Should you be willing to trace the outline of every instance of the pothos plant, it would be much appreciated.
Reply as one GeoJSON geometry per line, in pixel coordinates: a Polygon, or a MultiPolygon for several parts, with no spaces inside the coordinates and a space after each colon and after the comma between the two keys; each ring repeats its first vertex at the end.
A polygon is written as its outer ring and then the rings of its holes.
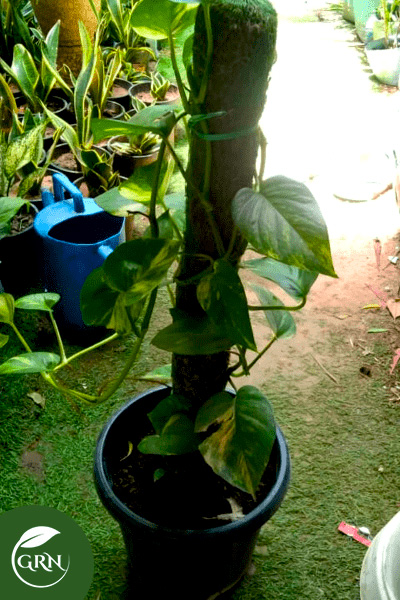
{"type": "MultiPolygon", "coordinates": [[[[134,334],[134,344],[122,371],[97,397],[75,391],[68,393],[96,404],[112,395],[135,363],[155,309],[158,290],[174,270],[175,294],[170,288],[172,322],[157,333],[151,343],[172,353],[171,394],[149,415],[155,431],[140,442],[139,449],[144,453],[170,455],[199,451],[216,474],[254,497],[275,441],[275,424],[271,406],[265,394],[251,385],[236,388],[235,378],[247,375],[273,343],[296,333],[292,314],[304,306],[309,291],[319,273],[335,277],[327,230],[317,202],[305,185],[280,175],[264,180],[266,142],[257,125],[264,107],[271,67],[275,60],[277,18],[273,7],[264,0],[205,0],[185,3],[177,0],[140,0],[133,13],[132,24],[142,37],[169,40],[170,52],[183,107],[178,113],[168,107],[152,106],[141,111],[126,123],[92,119],[94,140],[120,134],[155,133],[163,139],[157,163],[149,167],[146,176],[134,174],[126,183],[96,199],[113,214],[128,215],[139,210],[148,216],[150,236],[122,244],[88,278],[81,293],[82,314],[87,324],[107,326],[119,335],[134,334]],[[185,121],[189,137],[189,164],[182,164],[169,138],[178,121],[185,121]],[[250,317],[256,311],[264,313],[272,332],[270,340],[259,348],[250,317]],[[177,33],[190,29],[195,20],[194,33],[188,36],[183,53],[188,85],[178,68],[174,40],[177,33]],[[184,181],[186,194],[165,196],[171,165],[176,165],[184,181]],[[252,286],[259,303],[249,305],[241,275],[255,272],[261,283],[252,286]],[[294,301],[286,304],[268,288],[268,281],[278,285],[294,301]],[[235,396],[225,392],[228,383],[235,389],[235,396]],[[179,226],[183,209],[185,213],[184,229],[179,226]],[[258,153],[261,159],[258,173],[255,166],[258,153]]],[[[61,358],[48,358],[48,368],[38,367],[55,384],[54,372],[69,362],[61,348],[61,358]]],[[[0,373],[15,372],[13,360],[36,362],[32,352],[3,363],[0,373]]],[[[7,308],[6,319],[11,322],[11,308],[7,308]]],[[[12,306],[8,295],[2,306],[12,306]]],[[[20,309],[27,302],[19,299],[20,309]]],[[[45,309],[52,313],[49,301],[45,309]]]]}

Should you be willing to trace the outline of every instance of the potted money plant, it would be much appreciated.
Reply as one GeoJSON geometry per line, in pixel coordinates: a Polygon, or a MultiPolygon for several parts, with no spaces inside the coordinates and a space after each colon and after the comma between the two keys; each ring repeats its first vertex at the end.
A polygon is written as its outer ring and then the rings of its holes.
{"type": "MultiPolygon", "coordinates": [[[[117,135],[130,136],[150,132],[162,139],[157,161],[133,175],[117,188],[98,196],[95,201],[114,215],[127,216],[139,210],[150,223],[145,236],[120,245],[86,280],[81,295],[81,311],[87,325],[101,325],[116,331],[116,335],[134,334],[134,343],[122,372],[97,395],[80,397],[91,404],[106,400],[118,387],[134,365],[153,318],[159,287],[173,277],[175,292],[171,289],[171,323],[163,324],[151,343],[171,353],[171,385],[153,388],[130,400],[106,425],[99,437],[95,457],[95,483],[103,504],[119,522],[127,548],[130,567],[129,583],[133,597],[152,597],[170,593],[174,598],[202,600],[215,598],[237,585],[247,570],[258,532],[282,503],[290,479],[290,460],[287,445],[265,392],[253,386],[237,384],[277,340],[296,333],[292,313],[304,307],[309,291],[319,273],[335,277],[326,225],[315,199],[305,185],[282,176],[263,179],[266,143],[258,124],[264,108],[271,69],[275,60],[277,14],[267,1],[207,0],[186,3],[176,0],[139,0],[130,21],[137,34],[147,39],[167,39],[183,109],[154,105],[143,109],[126,122],[92,118],[93,142],[117,135]],[[179,121],[185,121],[189,137],[189,158],[186,166],[177,155],[169,136],[179,121]],[[264,312],[272,331],[270,340],[263,347],[252,329],[251,314],[264,312]],[[183,52],[188,84],[178,70],[174,41],[177,34],[190,29],[194,22],[194,35],[189,35],[183,52]],[[165,195],[172,166],[176,165],[185,181],[185,195],[165,195]],[[243,281],[247,271],[257,275],[261,283],[246,293],[243,281]],[[286,304],[267,287],[272,280],[293,300],[286,304]]],[[[53,357],[44,375],[56,386],[55,372],[70,361],[53,357]]],[[[0,365],[0,373],[13,371],[13,363],[0,365]]]]}

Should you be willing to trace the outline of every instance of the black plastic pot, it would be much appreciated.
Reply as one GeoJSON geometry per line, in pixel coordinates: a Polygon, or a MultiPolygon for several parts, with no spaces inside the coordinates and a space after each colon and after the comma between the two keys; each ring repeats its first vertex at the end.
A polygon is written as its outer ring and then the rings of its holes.
{"type": "Polygon", "coordinates": [[[122,142],[126,142],[128,138],[122,135],[120,136],[115,136],[110,139],[107,144],[107,149],[113,156],[113,170],[119,172],[122,177],[129,177],[137,168],[151,164],[157,160],[160,146],[156,146],[153,151],[148,154],[143,155],[123,154],[118,153],[113,146],[113,143],[118,141],[122,142]]]}
{"type": "Polygon", "coordinates": [[[129,94],[129,90],[131,89],[133,84],[127,80],[120,78],[116,78],[110,95],[109,100],[117,102],[122,105],[125,110],[127,110],[130,108],[131,98],[129,94]],[[117,88],[121,88],[123,91],[116,92],[117,88]]]}
{"type": "Polygon", "coordinates": [[[259,530],[270,518],[280,506],[288,487],[290,475],[290,460],[286,442],[279,427],[273,453],[276,463],[276,480],[268,494],[257,507],[242,519],[214,528],[193,530],[173,529],[153,523],[130,510],[114,493],[110,471],[113,464],[120,460],[117,450],[125,440],[130,439],[129,433],[138,421],[144,417],[156,404],[170,393],[170,388],[160,387],[141,394],[130,401],[115,414],[103,429],[98,441],[95,458],[95,481],[98,493],[105,507],[119,523],[126,545],[130,569],[128,598],[145,598],[172,597],[176,600],[203,600],[210,599],[232,588],[241,580],[249,565],[259,530]]]}
{"type": "MultiPolygon", "coordinates": [[[[33,227],[33,223],[29,227],[19,233],[6,236],[0,240],[0,279],[1,285],[4,291],[18,297],[29,293],[33,290],[40,288],[40,281],[38,263],[38,247],[39,241],[33,227]]],[[[39,211],[32,203],[28,210],[36,215],[39,211]]]]}

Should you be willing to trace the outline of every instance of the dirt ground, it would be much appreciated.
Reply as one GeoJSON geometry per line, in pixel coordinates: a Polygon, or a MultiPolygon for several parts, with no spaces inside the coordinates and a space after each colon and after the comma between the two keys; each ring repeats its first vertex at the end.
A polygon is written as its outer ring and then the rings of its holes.
{"type": "MultiPolygon", "coordinates": [[[[387,346],[387,362],[400,345],[399,319],[395,320],[385,305],[386,300],[395,301],[399,296],[400,275],[397,266],[388,258],[398,256],[400,245],[400,217],[393,190],[389,189],[375,199],[371,198],[392,183],[395,171],[393,154],[396,144],[396,122],[400,120],[400,93],[397,88],[381,85],[373,78],[360,43],[351,24],[344,21],[339,13],[329,9],[330,4],[322,0],[282,2],[274,2],[279,14],[277,61],[273,68],[266,110],[261,123],[268,141],[267,176],[280,173],[302,181],[311,189],[326,220],[330,236],[333,259],[338,279],[320,276],[311,291],[305,309],[296,314],[297,334],[294,338],[276,343],[253,370],[247,381],[256,385],[273,376],[277,368],[290,368],[305,389],[314,384],[317,378],[333,378],[340,385],[340,371],[347,368],[361,370],[354,379],[357,386],[358,376],[373,376],[377,366],[386,370],[394,396],[397,371],[390,375],[388,367],[370,353],[373,342],[379,339],[387,346]],[[336,364],[332,344],[341,348],[340,365],[336,364]],[[388,329],[380,333],[367,333],[376,328],[388,329]],[[365,308],[372,303],[381,308],[365,308]]],[[[267,340],[270,333],[259,314],[257,332],[259,342],[267,340]]]]}

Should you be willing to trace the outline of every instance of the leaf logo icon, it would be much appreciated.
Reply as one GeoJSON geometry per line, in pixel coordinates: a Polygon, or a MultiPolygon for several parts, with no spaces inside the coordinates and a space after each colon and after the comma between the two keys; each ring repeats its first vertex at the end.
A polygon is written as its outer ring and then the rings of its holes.
{"type": "Polygon", "coordinates": [[[28,530],[23,534],[18,542],[16,547],[32,548],[41,546],[42,545],[51,539],[51,538],[60,533],[59,531],[53,528],[45,526],[38,526],[32,528],[28,530]]]}

